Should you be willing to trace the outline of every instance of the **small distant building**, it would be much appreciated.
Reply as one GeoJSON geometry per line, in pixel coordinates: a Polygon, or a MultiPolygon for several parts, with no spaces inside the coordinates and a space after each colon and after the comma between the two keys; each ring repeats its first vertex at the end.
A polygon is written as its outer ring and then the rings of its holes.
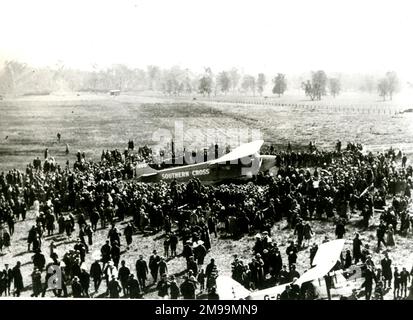
{"type": "Polygon", "coordinates": [[[119,90],[110,90],[109,92],[111,96],[119,96],[121,91],[119,90]]]}

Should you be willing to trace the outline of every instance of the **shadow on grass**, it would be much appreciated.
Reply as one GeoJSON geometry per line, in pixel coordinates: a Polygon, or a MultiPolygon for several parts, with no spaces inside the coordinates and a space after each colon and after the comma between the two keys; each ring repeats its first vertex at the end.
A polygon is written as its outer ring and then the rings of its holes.
{"type": "Polygon", "coordinates": [[[12,256],[14,257],[18,257],[22,256],[26,254],[27,254],[31,253],[27,251],[22,251],[24,252],[17,253],[12,256]]]}

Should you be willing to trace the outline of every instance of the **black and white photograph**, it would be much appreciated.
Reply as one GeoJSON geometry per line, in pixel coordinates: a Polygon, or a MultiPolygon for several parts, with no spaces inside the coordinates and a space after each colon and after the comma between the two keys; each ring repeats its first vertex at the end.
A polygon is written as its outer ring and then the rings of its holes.
{"type": "Polygon", "coordinates": [[[257,314],[256,300],[413,300],[413,68],[413,2],[405,0],[208,0],[1,0],[0,11],[0,305],[10,300],[109,301],[113,299],[130,301],[156,300],[157,308],[149,311],[155,315],[197,316],[191,310],[167,300],[226,301],[217,308],[205,309],[207,314],[257,314]]]}

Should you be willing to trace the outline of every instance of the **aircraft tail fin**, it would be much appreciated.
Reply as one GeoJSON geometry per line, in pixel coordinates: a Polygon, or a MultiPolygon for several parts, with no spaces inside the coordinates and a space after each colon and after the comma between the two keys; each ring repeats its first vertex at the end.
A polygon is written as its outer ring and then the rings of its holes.
{"type": "Polygon", "coordinates": [[[157,170],[152,168],[146,163],[142,163],[137,165],[136,164],[134,171],[134,178],[138,178],[144,175],[156,174],[158,172],[157,170]]]}

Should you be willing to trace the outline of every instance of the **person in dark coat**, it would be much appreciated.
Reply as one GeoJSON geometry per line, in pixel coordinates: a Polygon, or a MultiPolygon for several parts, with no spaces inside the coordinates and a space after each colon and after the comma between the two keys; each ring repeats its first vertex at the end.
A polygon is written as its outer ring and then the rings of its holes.
{"type": "Polygon", "coordinates": [[[180,291],[175,279],[176,278],[172,275],[170,278],[170,283],[169,281],[170,287],[170,298],[174,300],[178,299],[179,295],[180,295],[180,291]]]}
{"type": "Polygon", "coordinates": [[[384,280],[384,288],[389,287],[391,287],[391,281],[393,276],[392,267],[391,269],[392,261],[389,257],[387,252],[386,251],[385,256],[381,261],[382,273],[384,280]]]}
{"type": "Polygon", "coordinates": [[[77,276],[76,275],[73,279],[72,284],[72,294],[74,298],[81,298],[82,296],[82,287],[77,276]]]}
{"type": "Polygon", "coordinates": [[[109,240],[106,240],[106,243],[102,246],[101,251],[103,266],[104,269],[106,263],[108,263],[111,259],[111,247],[109,243],[109,240]]]}
{"type": "Polygon", "coordinates": [[[90,224],[86,224],[85,229],[84,227],[84,232],[88,238],[88,244],[89,246],[93,245],[93,230],[90,224]]]}
{"type": "Polygon", "coordinates": [[[111,256],[115,266],[118,267],[120,259],[121,252],[120,250],[119,243],[116,241],[115,241],[112,246],[111,249],[111,256]]]}
{"type": "Polygon", "coordinates": [[[166,274],[162,274],[161,276],[161,280],[157,283],[158,296],[162,298],[168,297],[168,292],[170,285],[166,274]]]}
{"type": "Polygon", "coordinates": [[[208,296],[208,300],[219,300],[219,296],[216,292],[216,288],[214,287],[212,287],[209,291],[208,296]]]}
{"type": "Polygon", "coordinates": [[[196,288],[195,284],[191,281],[189,280],[188,276],[186,276],[184,277],[184,281],[180,286],[180,290],[184,299],[195,299],[195,294],[196,288]]]}
{"type": "Polygon", "coordinates": [[[204,263],[204,259],[207,253],[207,251],[202,241],[200,242],[198,242],[198,244],[194,249],[194,256],[197,261],[198,265],[203,265],[204,263]]]}
{"type": "Polygon", "coordinates": [[[154,250],[152,255],[151,255],[149,259],[149,263],[148,265],[155,284],[157,281],[159,266],[160,258],[158,255],[156,250],[154,250]]]}
{"type": "Polygon", "coordinates": [[[171,252],[171,257],[175,257],[176,255],[176,251],[178,242],[178,238],[176,234],[173,232],[172,232],[169,239],[171,252]]]}
{"type": "Polygon", "coordinates": [[[304,226],[301,219],[299,219],[295,227],[294,234],[295,235],[297,235],[298,248],[301,248],[304,237],[304,226]]]}
{"type": "Polygon", "coordinates": [[[353,240],[353,256],[355,264],[357,264],[360,260],[362,256],[361,252],[362,242],[359,237],[359,233],[357,233],[356,232],[355,237],[353,240]]]}
{"type": "Polygon", "coordinates": [[[344,269],[345,269],[349,268],[352,264],[352,259],[350,250],[346,250],[346,253],[344,265],[344,269]]]}
{"type": "Polygon", "coordinates": [[[74,250],[79,252],[80,256],[81,263],[85,261],[86,252],[86,248],[84,244],[84,242],[83,244],[79,238],[77,241],[77,242],[74,247],[74,250]]]}
{"type": "Polygon", "coordinates": [[[93,262],[90,269],[90,276],[92,277],[94,285],[95,292],[97,292],[99,288],[100,284],[102,280],[102,276],[103,272],[102,273],[102,268],[98,260],[95,260],[94,264],[93,262]]]}
{"type": "Polygon", "coordinates": [[[383,221],[380,221],[380,225],[378,227],[376,232],[378,244],[377,245],[377,252],[381,251],[380,250],[380,246],[382,242],[385,247],[386,245],[384,238],[386,233],[386,229],[387,229],[383,221]]]}
{"type": "Polygon", "coordinates": [[[29,230],[28,239],[27,237],[28,246],[28,250],[30,253],[30,248],[31,244],[35,241],[37,237],[37,233],[36,228],[35,226],[31,226],[33,227],[29,230]]]}
{"type": "Polygon", "coordinates": [[[122,290],[118,280],[116,279],[115,275],[112,275],[112,279],[111,280],[108,284],[109,297],[112,298],[118,298],[120,297],[119,294],[122,290]]]}
{"type": "Polygon", "coordinates": [[[121,285],[125,296],[129,294],[128,289],[128,284],[129,280],[130,270],[127,266],[126,268],[125,262],[123,259],[121,262],[121,266],[118,271],[118,274],[121,285]]]}
{"type": "Polygon", "coordinates": [[[373,287],[373,283],[376,279],[376,278],[373,267],[369,265],[368,265],[365,270],[364,273],[364,278],[365,280],[363,284],[362,285],[365,289],[366,300],[370,300],[372,292],[373,287]]]}
{"type": "Polygon", "coordinates": [[[312,266],[313,262],[314,259],[318,250],[318,245],[314,243],[311,247],[310,250],[310,266],[312,266]]]}
{"type": "Polygon", "coordinates": [[[128,283],[129,297],[130,299],[134,299],[141,298],[142,294],[139,282],[134,276],[133,274],[130,274],[128,283]]]}
{"type": "Polygon", "coordinates": [[[287,247],[286,251],[287,257],[288,255],[289,268],[291,268],[291,265],[296,263],[297,259],[297,256],[298,250],[293,241],[291,241],[289,246],[287,247]]]}
{"type": "Polygon", "coordinates": [[[168,269],[167,264],[164,258],[162,257],[161,256],[159,263],[159,274],[161,275],[166,274],[168,273],[168,269]]]}
{"type": "Polygon", "coordinates": [[[14,296],[19,297],[21,292],[22,291],[24,287],[23,283],[23,279],[20,268],[21,267],[21,263],[22,262],[18,261],[12,271],[13,276],[14,290],[15,288],[14,295],[14,296]]]}
{"type": "Polygon", "coordinates": [[[214,270],[215,269],[217,268],[215,262],[216,261],[212,258],[210,261],[210,262],[206,267],[205,272],[206,278],[209,278],[214,270]]]}
{"type": "Polygon", "coordinates": [[[89,297],[90,278],[90,276],[88,272],[84,269],[82,269],[80,274],[79,277],[79,281],[81,285],[82,289],[82,293],[84,297],[89,297]]]}
{"type": "Polygon", "coordinates": [[[279,274],[279,279],[278,277],[279,284],[284,284],[289,282],[289,276],[290,276],[288,271],[287,270],[287,266],[285,265],[283,265],[282,269],[279,274]]]}
{"type": "Polygon", "coordinates": [[[32,259],[34,266],[35,267],[41,272],[42,272],[45,266],[46,262],[45,256],[42,254],[40,250],[39,250],[33,255],[32,259]]]}
{"type": "Polygon", "coordinates": [[[146,261],[144,260],[142,255],[140,255],[139,258],[136,263],[136,268],[137,278],[139,282],[142,289],[143,291],[146,287],[146,284],[145,284],[147,277],[148,271],[148,267],[146,261]]]}
{"type": "Polygon", "coordinates": [[[127,249],[129,250],[130,246],[132,243],[133,228],[131,224],[132,223],[128,223],[124,230],[124,234],[127,245],[127,249]]]}
{"type": "Polygon", "coordinates": [[[4,291],[5,295],[6,296],[10,296],[10,290],[11,284],[13,280],[13,269],[11,269],[9,268],[9,264],[6,263],[5,265],[5,269],[0,272],[0,297],[4,291]]]}
{"type": "Polygon", "coordinates": [[[188,262],[189,258],[189,257],[193,256],[193,249],[190,240],[187,240],[183,248],[183,250],[182,254],[186,259],[188,262]]]}
{"type": "Polygon", "coordinates": [[[335,233],[337,237],[337,239],[342,239],[346,231],[344,222],[340,219],[336,225],[335,233]]]}
{"type": "Polygon", "coordinates": [[[394,267],[394,274],[393,272],[394,280],[394,291],[393,289],[394,298],[395,300],[399,298],[400,298],[400,293],[401,279],[400,274],[397,267],[394,267]]]}
{"type": "Polygon", "coordinates": [[[197,277],[198,271],[198,266],[196,262],[194,261],[194,257],[192,256],[190,257],[189,258],[189,259],[187,263],[187,271],[193,270],[192,271],[195,277],[196,275],[197,277]]]}
{"type": "Polygon", "coordinates": [[[30,296],[34,297],[38,297],[39,295],[42,291],[41,272],[35,267],[31,275],[32,279],[33,294],[30,296]]]}
{"type": "Polygon", "coordinates": [[[404,266],[401,272],[400,271],[400,276],[401,292],[404,296],[404,298],[407,298],[407,288],[408,284],[410,281],[410,274],[406,269],[404,266]]]}

